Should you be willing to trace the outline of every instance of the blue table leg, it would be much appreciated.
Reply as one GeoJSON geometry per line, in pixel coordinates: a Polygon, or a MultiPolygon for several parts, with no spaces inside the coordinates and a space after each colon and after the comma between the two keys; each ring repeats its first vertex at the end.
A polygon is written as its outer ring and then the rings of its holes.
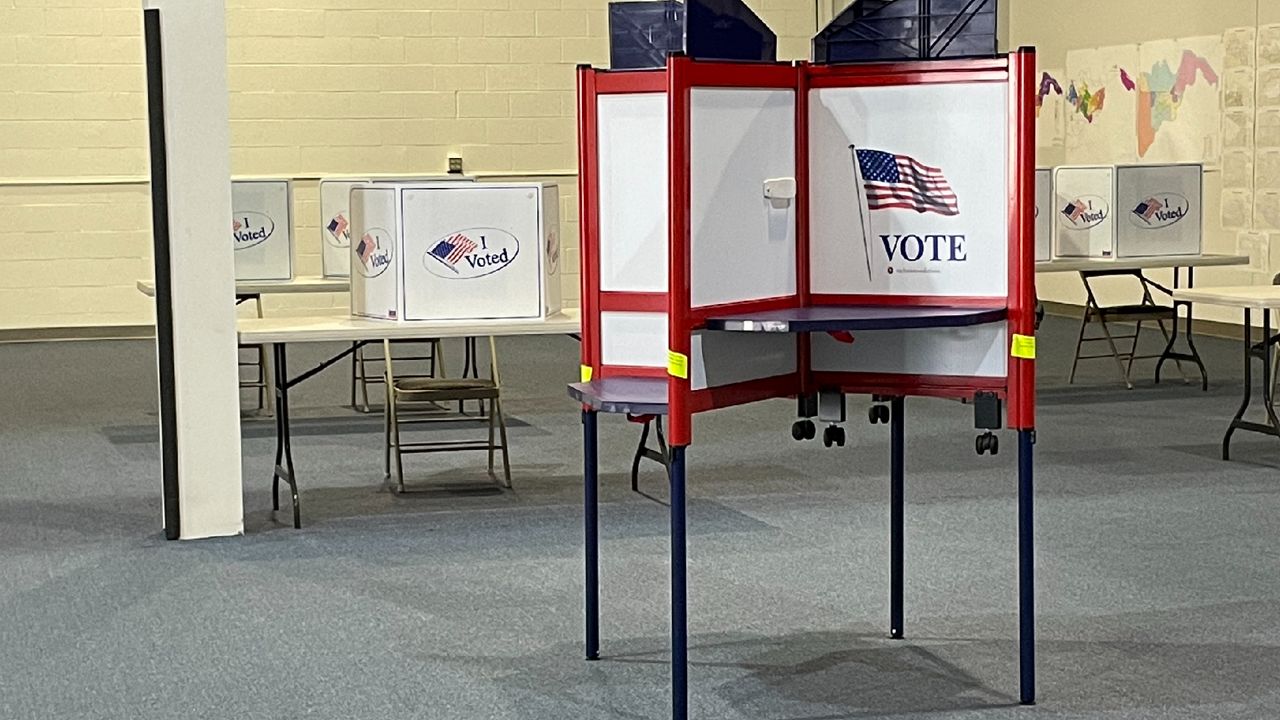
{"type": "Polygon", "coordinates": [[[904,398],[899,396],[891,399],[890,407],[891,483],[891,532],[890,555],[891,563],[890,616],[891,638],[901,640],[904,636],[903,600],[904,574],[904,463],[905,445],[904,398]]]}
{"type": "Polygon", "coordinates": [[[585,623],[585,654],[587,660],[596,660],[599,656],[599,570],[598,547],[598,472],[597,411],[584,410],[582,416],[583,427],[584,471],[585,623]]]}
{"type": "Polygon", "coordinates": [[[686,503],[685,484],[686,474],[684,446],[672,446],[670,453],[671,576],[672,668],[672,720],[686,720],[688,715],[687,646],[686,526],[686,503]]]}
{"type": "Polygon", "coordinates": [[[1019,491],[1018,495],[1019,565],[1020,671],[1020,702],[1025,705],[1035,704],[1034,588],[1033,505],[1033,458],[1034,430],[1019,430],[1019,491]]]}

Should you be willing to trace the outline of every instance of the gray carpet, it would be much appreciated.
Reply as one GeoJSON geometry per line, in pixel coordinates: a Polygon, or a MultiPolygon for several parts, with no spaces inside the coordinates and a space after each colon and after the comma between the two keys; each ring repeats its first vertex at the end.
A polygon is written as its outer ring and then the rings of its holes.
{"type": "MultiPolygon", "coordinates": [[[[153,349],[149,342],[58,343],[0,347],[0,718],[25,718],[666,718],[669,713],[666,512],[662,504],[630,492],[625,479],[636,428],[611,417],[602,423],[603,661],[581,661],[580,435],[576,410],[562,388],[577,373],[576,344],[565,337],[503,340],[516,490],[499,492],[482,472],[483,454],[413,457],[407,464],[413,492],[400,497],[382,488],[380,421],[340,407],[348,392],[342,366],[300,388],[296,448],[306,528],[299,533],[270,512],[269,479],[273,442],[269,421],[245,422],[246,537],[182,544],[161,540],[153,349]]],[[[1063,383],[1073,326],[1052,317],[1042,332],[1038,461],[1039,707],[1017,708],[1014,437],[994,460],[974,455],[971,409],[950,401],[908,400],[907,642],[887,641],[887,428],[862,421],[865,398],[855,400],[848,447],[838,451],[790,441],[791,402],[778,401],[701,416],[690,458],[691,709],[694,718],[1280,718],[1280,442],[1257,436],[1239,438],[1233,463],[1217,459],[1220,436],[1238,401],[1241,366],[1235,342],[1201,340],[1215,383],[1208,394],[1180,382],[1152,385],[1145,365],[1137,389],[1126,392],[1109,363],[1091,362],[1075,387],[1063,383]]],[[[333,348],[299,347],[290,366],[299,371],[333,348]]],[[[665,497],[664,479],[650,466],[642,488],[659,501],[665,497]]]]}

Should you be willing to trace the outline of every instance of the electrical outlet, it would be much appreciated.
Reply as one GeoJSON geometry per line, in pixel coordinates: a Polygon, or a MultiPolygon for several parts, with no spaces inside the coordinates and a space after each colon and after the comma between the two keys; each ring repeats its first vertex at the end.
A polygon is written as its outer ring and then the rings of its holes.
{"type": "Polygon", "coordinates": [[[463,174],[463,160],[461,156],[457,155],[450,155],[448,158],[448,174],[463,174]]]}

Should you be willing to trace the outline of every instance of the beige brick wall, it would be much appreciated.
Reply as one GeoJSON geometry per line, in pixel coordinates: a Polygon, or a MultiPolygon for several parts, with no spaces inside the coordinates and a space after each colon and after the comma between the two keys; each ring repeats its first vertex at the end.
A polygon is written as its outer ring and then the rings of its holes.
{"type": "MultiPolygon", "coordinates": [[[[331,174],[414,174],[442,172],[449,154],[462,154],[468,171],[485,175],[544,176],[561,184],[567,268],[577,268],[574,66],[579,63],[607,64],[606,0],[228,0],[233,173],[310,178],[331,174]]],[[[144,324],[152,321],[151,304],[134,291],[135,279],[150,276],[143,54],[139,0],[0,0],[0,218],[0,328],[144,324]]],[[[805,58],[815,22],[815,0],[748,0],[779,34],[781,58],[805,58]]],[[[303,180],[295,187],[299,274],[319,274],[318,190],[314,180],[303,180]]],[[[272,299],[267,311],[315,312],[346,304],[342,296],[272,299]]],[[[578,298],[575,270],[564,278],[568,297],[578,298]]]]}

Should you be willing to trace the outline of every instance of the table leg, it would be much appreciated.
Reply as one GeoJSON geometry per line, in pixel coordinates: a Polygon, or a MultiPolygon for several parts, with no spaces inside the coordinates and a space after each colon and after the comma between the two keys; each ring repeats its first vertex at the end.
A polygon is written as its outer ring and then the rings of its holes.
{"type": "Polygon", "coordinates": [[[1020,702],[1025,705],[1035,704],[1034,580],[1033,505],[1034,492],[1033,463],[1034,429],[1019,430],[1019,473],[1018,514],[1019,548],[1020,702]]]}
{"type": "Polygon", "coordinates": [[[1230,446],[1231,437],[1241,421],[1251,401],[1252,391],[1252,355],[1251,330],[1251,312],[1250,308],[1244,308],[1243,342],[1244,372],[1244,391],[1241,403],[1224,436],[1222,443],[1222,460],[1229,460],[1230,446]]]}
{"type": "Polygon", "coordinates": [[[890,494],[891,533],[890,544],[891,583],[890,592],[890,638],[901,640],[904,636],[903,599],[904,573],[904,425],[904,398],[896,395],[890,402],[891,457],[890,494]]]}
{"type": "Polygon", "coordinates": [[[283,479],[290,487],[292,500],[294,528],[301,528],[298,490],[291,449],[291,441],[288,394],[289,386],[285,343],[278,343],[273,346],[275,365],[274,382],[276,398],[276,411],[277,447],[273,480],[273,509],[279,511],[279,482],[283,479]]]}
{"type": "Polygon", "coordinates": [[[599,656],[599,598],[598,515],[598,414],[595,410],[584,410],[582,415],[584,451],[584,504],[585,588],[585,655],[587,660],[597,660],[599,656]]]}
{"type": "Polygon", "coordinates": [[[1273,387],[1273,340],[1271,332],[1270,309],[1263,309],[1262,367],[1263,379],[1263,390],[1264,409],[1271,427],[1275,434],[1280,435],[1280,418],[1277,418],[1274,406],[1273,387]]]}
{"type": "Polygon", "coordinates": [[[686,504],[685,482],[686,478],[685,446],[672,446],[671,451],[670,482],[671,557],[672,705],[672,720],[688,720],[688,694],[687,603],[686,504]]]}

